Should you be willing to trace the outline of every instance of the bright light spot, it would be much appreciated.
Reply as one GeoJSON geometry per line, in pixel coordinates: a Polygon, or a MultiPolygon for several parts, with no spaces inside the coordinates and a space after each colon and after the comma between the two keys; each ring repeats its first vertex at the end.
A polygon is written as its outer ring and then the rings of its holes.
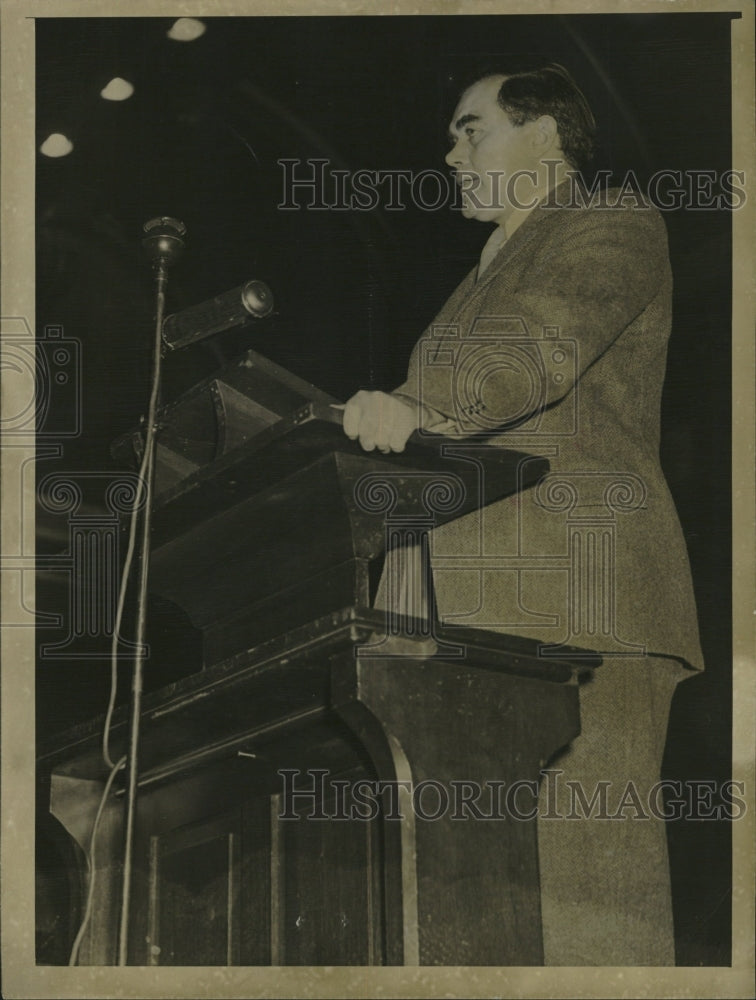
{"type": "Polygon", "coordinates": [[[202,21],[192,18],[179,18],[172,26],[166,35],[173,40],[184,42],[194,41],[205,33],[206,27],[202,21]]]}
{"type": "Polygon", "coordinates": [[[134,92],[134,87],[130,82],[119,77],[115,77],[103,89],[100,93],[101,97],[107,100],[114,101],[122,101],[131,97],[134,92]]]}
{"type": "Polygon", "coordinates": [[[73,149],[73,144],[65,135],[58,133],[53,133],[44,141],[40,147],[40,152],[47,157],[56,158],[62,157],[68,155],[73,149]]]}

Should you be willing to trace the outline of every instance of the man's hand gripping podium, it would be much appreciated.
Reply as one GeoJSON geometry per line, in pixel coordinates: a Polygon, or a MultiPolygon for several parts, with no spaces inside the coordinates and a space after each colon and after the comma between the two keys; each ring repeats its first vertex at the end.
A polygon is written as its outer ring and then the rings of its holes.
{"type": "Polygon", "coordinates": [[[426,429],[438,422],[430,409],[411,397],[379,391],[360,390],[345,404],[343,412],[343,430],[351,440],[358,440],[362,448],[367,451],[377,449],[384,454],[403,451],[410,436],[421,427],[426,429]]]}

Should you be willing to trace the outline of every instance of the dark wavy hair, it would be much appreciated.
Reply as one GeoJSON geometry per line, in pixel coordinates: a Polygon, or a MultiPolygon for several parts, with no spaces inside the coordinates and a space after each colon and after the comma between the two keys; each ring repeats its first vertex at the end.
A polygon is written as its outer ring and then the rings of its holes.
{"type": "Polygon", "coordinates": [[[550,63],[537,68],[508,73],[504,69],[486,73],[484,79],[501,73],[506,76],[498,93],[498,103],[516,127],[545,115],[553,116],[557,124],[561,148],[568,163],[576,170],[585,170],[590,166],[595,150],[597,129],[595,119],[586,99],[569,72],[560,64],[550,63]]]}

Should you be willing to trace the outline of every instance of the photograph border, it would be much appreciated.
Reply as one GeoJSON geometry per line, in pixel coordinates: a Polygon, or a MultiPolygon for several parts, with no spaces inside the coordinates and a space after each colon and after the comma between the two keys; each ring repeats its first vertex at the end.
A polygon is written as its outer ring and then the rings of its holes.
{"type": "MultiPolygon", "coordinates": [[[[33,628],[2,628],[2,820],[0,921],[3,993],[7,998],[170,997],[618,997],[622,996],[753,997],[754,945],[755,736],[754,651],[756,536],[754,521],[754,330],[756,326],[756,274],[752,233],[756,230],[756,199],[751,178],[756,177],[756,131],[754,127],[754,6],[752,2],[698,2],[691,0],[635,0],[621,3],[482,0],[412,4],[394,1],[389,15],[553,14],[734,12],[741,15],[732,22],[732,103],[733,167],[746,172],[747,202],[733,214],[733,665],[733,778],[746,784],[747,813],[733,825],[733,947],[731,968],[506,968],[422,967],[192,968],[44,967],[35,965],[34,912],[34,684],[35,636],[33,628]]],[[[2,209],[2,262],[0,312],[2,322],[23,317],[34,331],[34,177],[35,173],[34,18],[79,16],[106,17],[369,15],[379,13],[366,2],[271,2],[264,0],[168,3],[163,0],[135,0],[127,5],[70,0],[3,0],[1,15],[2,135],[0,190],[2,209]]],[[[25,559],[33,553],[34,483],[22,469],[35,455],[34,434],[2,443],[0,553],[25,559]]],[[[3,415],[17,412],[30,388],[4,377],[2,397],[3,415]]],[[[1,574],[3,609],[17,604],[24,574],[1,574]]]]}

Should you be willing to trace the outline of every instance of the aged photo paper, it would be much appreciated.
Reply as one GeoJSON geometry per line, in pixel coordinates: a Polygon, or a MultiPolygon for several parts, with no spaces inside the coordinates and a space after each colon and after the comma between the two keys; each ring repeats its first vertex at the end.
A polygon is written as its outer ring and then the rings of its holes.
{"type": "Polygon", "coordinates": [[[132,0],[4,0],[0,11],[2,268],[0,288],[2,734],[0,932],[4,997],[752,997],[754,977],[756,761],[754,444],[756,369],[754,7],[746,0],[469,0],[374,4],[351,0],[132,0]],[[524,372],[532,394],[500,401],[495,385],[524,372]],[[656,668],[647,703],[633,689],[647,658],[656,668]],[[623,685],[601,688],[596,679],[625,662],[623,685]],[[490,459],[483,448],[494,439],[515,457],[490,459]],[[555,792],[572,765],[583,786],[555,792]],[[593,743],[592,713],[614,732],[593,743]],[[632,763],[616,777],[604,749],[632,763]],[[540,331],[505,310],[517,300],[540,331]],[[132,566],[121,603],[123,562],[132,566]]]}

